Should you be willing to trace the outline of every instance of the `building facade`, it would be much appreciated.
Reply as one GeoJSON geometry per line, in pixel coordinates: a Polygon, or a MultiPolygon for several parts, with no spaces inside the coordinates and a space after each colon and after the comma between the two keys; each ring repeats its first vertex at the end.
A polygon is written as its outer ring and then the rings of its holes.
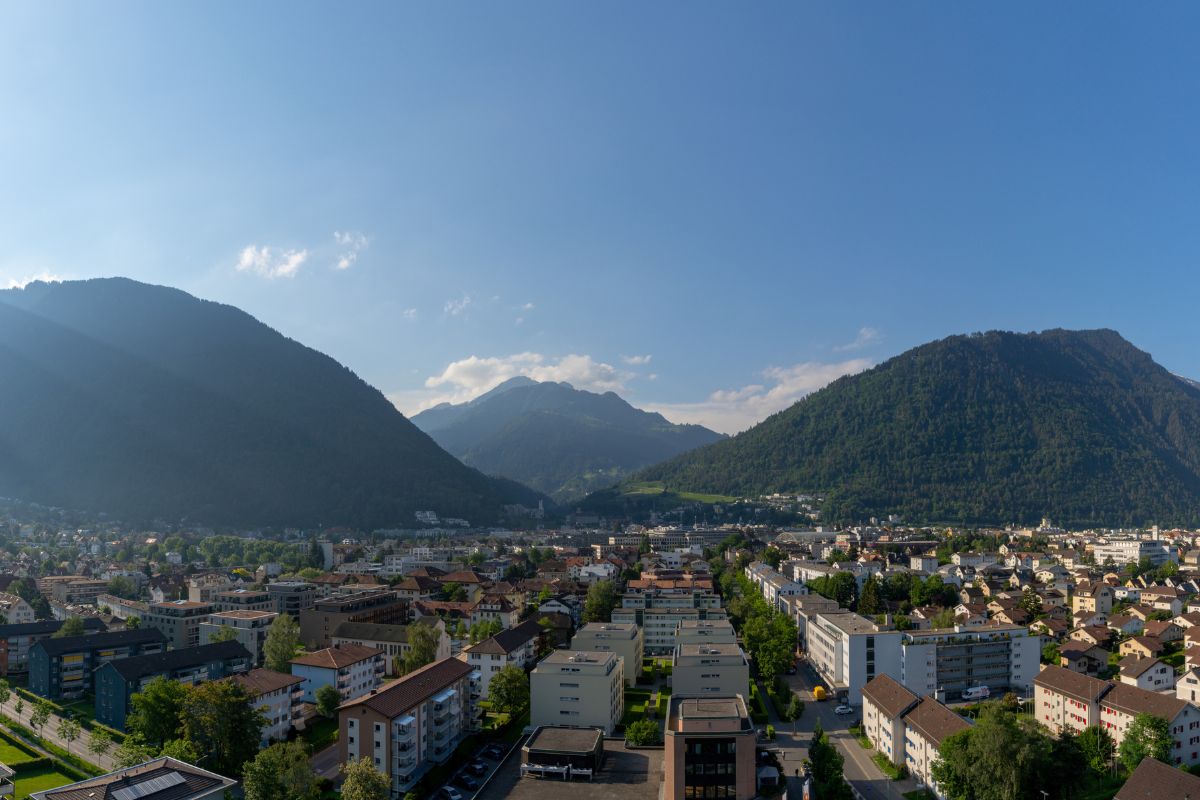
{"type": "Polygon", "coordinates": [[[291,673],[303,679],[303,702],[316,703],[316,691],[327,684],[336,688],[343,703],[370,692],[379,687],[385,672],[384,654],[373,648],[349,644],[301,655],[291,660],[291,673]]]}
{"type": "Polygon", "coordinates": [[[613,652],[623,659],[624,678],[627,686],[633,686],[636,678],[640,674],[644,649],[643,631],[635,623],[599,622],[585,624],[571,638],[570,649],[574,651],[595,652],[613,652]]]}
{"type": "Polygon", "coordinates": [[[603,730],[607,736],[612,734],[624,713],[624,679],[621,659],[613,652],[576,652],[556,650],[539,662],[530,675],[531,709],[531,726],[595,727],[603,730]]]}
{"type": "MultiPolygon", "coordinates": [[[[7,676],[11,674],[22,674],[28,672],[30,648],[39,641],[51,638],[65,623],[61,620],[44,620],[44,621],[4,625],[0,626],[0,676],[7,676]]],[[[101,619],[89,617],[82,620],[86,634],[92,634],[107,630],[101,619]]]]}
{"type": "Polygon", "coordinates": [[[167,638],[169,645],[176,649],[185,649],[199,645],[199,626],[206,621],[213,609],[209,603],[186,600],[178,600],[151,604],[146,617],[142,622],[144,627],[154,628],[162,632],[167,638]]]}
{"type": "Polygon", "coordinates": [[[687,698],[676,695],[672,697],[664,734],[664,784],[662,796],[665,800],[752,800],[757,791],[756,734],[742,697],[687,698]]]}
{"type": "Polygon", "coordinates": [[[302,716],[303,690],[301,686],[304,678],[261,668],[257,668],[228,678],[242,687],[250,698],[252,705],[262,711],[267,721],[263,728],[260,746],[265,748],[273,742],[287,739],[295,723],[302,716]]]}
{"type": "Polygon", "coordinates": [[[166,640],[162,633],[153,629],[136,629],[69,637],[42,639],[29,650],[29,689],[34,693],[51,700],[76,699],[91,690],[94,671],[106,662],[142,655],[161,652],[166,649],[166,640]]]}
{"type": "Polygon", "coordinates": [[[749,696],[749,666],[745,654],[737,644],[706,644],[678,645],[672,659],[671,687],[673,693],[692,696],[749,696]]]}
{"type": "Polygon", "coordinates": [[[264,657],[263,652],[270,626],[278,614],[274,612],[246,610],[216,612],[208,616],[206,620],[199,624],[199,644],[210,644],[215,636],[226,635],[221,633],[224,629],[233,629],[236,642],[240,642],[251,654],[255,665],[261,665],[264,657]]]}

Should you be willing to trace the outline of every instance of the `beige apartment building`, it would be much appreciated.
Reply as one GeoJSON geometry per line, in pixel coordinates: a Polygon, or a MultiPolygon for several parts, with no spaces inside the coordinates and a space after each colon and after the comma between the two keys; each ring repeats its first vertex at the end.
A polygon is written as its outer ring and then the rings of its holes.
{"type": "Polygon", "coordinates": [[[644,649],[643,635],[639,626],[633,623],[593,622],[585,625],[578,630],[571,641],[571,650],[585,652],[613,652],[622,658],[625,684],[632,687],[641,669],[644,649]]]}
{"type": "Polygon", "coordinates": [[[705,644],[678,645],[673,653],[671,684],[673,693],[682,696],[749,696],[749,667],[745,654],[737,644],[705,644]]]}
{"type": "Polygon", "coordinates": [[[554,651],[541,661],[530,674],[531,708],[530,724],[534,727],[542,726],[597,727],[610,736],[623,716],[624,679],[621,658],[614,652],[588,652],[554,651]]]}

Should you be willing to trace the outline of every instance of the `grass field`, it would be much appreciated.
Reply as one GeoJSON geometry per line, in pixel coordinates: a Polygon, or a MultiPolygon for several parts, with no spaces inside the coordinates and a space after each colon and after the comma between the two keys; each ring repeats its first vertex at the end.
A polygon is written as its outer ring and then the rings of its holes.
{"type": "Polygon", "coordinates": [[[29,761],[39,758],[39,756],[25,748],[0,737],[0,762],[14,768],[29,761]]]}
{"type": "MultiPolygon", "coordinates": [[[[674,494],[684,501],[696,502],[708,504],[723,503],[733,503],[737,498],[730,496],[689,492],[677,492],[672,490],[669,494],[674,494]]],[[[626,495],[661,495],[667,492],[662,482],[653,481],[630,484],[629,488],[623,493],[626,495]]]]}
{"type": "Polygon", "coordinates": [[[318,716],[309,722],[301,737],[311,748],[313,753],[321,751],[338,740],[338,720],[318,716]]]}
{"type": "Polygon", "coordinates": [[[18,770],[14,783],[15,789],[14,800],[23,800],[33,793],[63,786],[75,782],[75,780],[49,766],[43,766],[24,772],[18,770]]]}

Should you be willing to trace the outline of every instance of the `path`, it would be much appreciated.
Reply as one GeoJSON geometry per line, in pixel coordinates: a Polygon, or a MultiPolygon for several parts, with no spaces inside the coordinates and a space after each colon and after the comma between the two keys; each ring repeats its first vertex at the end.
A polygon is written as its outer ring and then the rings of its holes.
{"type": "Polygon", "coordinates": [[[48,721],[39,731],[35,731],[29,720],[32,710],[33,703],[13,692],[8,703],[0,704],[0,711],[10,718],[15,720],[47,741],[106,771],[114,771],[117,767],[111,753],[119,744],[114,741],[108,753],[97,755],[87,750],[87,743],[90,737],[90,732],[81,726],[80,735],[70,746],[57,734],[57,727],[62,717],[52,710],[48,721]],[[24,704],[23,714],[18,716],[16,709],[16,700],[23,700],[24,704]]]}

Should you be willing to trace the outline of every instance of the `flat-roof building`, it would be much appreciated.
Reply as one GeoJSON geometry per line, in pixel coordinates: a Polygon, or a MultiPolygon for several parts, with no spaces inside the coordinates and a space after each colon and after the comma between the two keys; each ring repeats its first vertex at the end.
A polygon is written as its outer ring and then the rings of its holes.
{"type": "Polygon", "coordinates": [[[673,696],[665,729],[663,800],[706,800],[710,798],[723,798],[727,800],[751,800],[757,793],[756,735],[743,698],[736,696],[703,698],[673,696]]]}
{"type": "Polygon", "coordinates": [[[642,630],[635,623],[605,622],[586,623],[576,632],[571,641],[570,649],[574,651],[613,652],[623,659],[623,671],[626,685],[632,686],[641,669],[644,647],[642,630]]]}
{"type": "Polygon", "coordinates": [[[614,652],[587,652],[553,651],[536,666],[530,675],[531,705],[531,725],[538,726],[595,727],[611,735],[623,716],[624,684],[622,661],[614,652]]]}

